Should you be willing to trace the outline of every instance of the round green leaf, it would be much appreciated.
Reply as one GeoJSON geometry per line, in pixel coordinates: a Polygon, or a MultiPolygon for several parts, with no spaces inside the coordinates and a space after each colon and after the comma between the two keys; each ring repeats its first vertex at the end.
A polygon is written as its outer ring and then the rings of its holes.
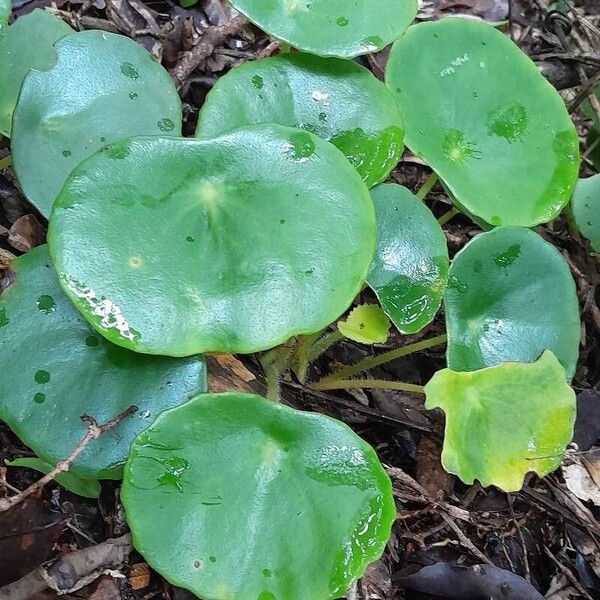
{"type": "Polygon", "coordinates": [[[390,323],[386,315],[379,306],[371,304],[367,304],[356,307],[345,320],[338,322],[338,329],[345,337],[354,341],[365,344],[385,343],[389,336],[390,323]]]}
{"type": "Polygon", "coordinates": [[[440,306],[447,281],[449,264],[447,244],[442,229],[427,206],[404,187],[393,184],[385,184],[372,189],[371,194],[376,209],[377,239],[376,252],[366,281],[377,295],[382,307],[399,331],[409,334],[416,333],[432,321],[440,306]]]}
{"type": "Polygon", "coordinates": [[[572,439],[576,410],[576,394],[566,383],[564,369],[551,351],[545,351],[535,363],[507,363],[473,372],[455,372],[447,369],[437,372],[425,388],[427,409],[442,408],[446,414],[445,437],[441,461],[448,472],[458,475],[463,482],[471,485],[476,478],[485,486],[494,485],[507,492],[518,491],[522,487],[525,474],[532,471],[542,477],[559,467],[565,448],[572,439]]]}
{"type": "Polygon", "coordinates": [[[347,309],[366,277],[375,242],[374,210],[367,190],[356,171],[336,148],[310,133],[274,125],[246,128],[216,139],[204,141],[164,138],[141,138],[114,144],[77,168],[57,200],[48,232],[51,250],[64,289],[93,326],[111,341],[140,352],[181,356],[212,351],[249,353],[273,347],[295,335],[319,332],[347,309]]]}
{"type": "Polygon", "coordinates": [[[25,78],[14,113],[12,137],[13,165],[23,190],[30,202],[45,216],[49,215],[53,202],[73,168],[106,144],[133,135],[179,135],[181,130],[181,102],[169,75],[142,46],[125,36],[91,30],[66,36],[56,44],[57,60],[54,68],[45,72],[32,72],[25,78]]]}
{"type": "Polygon", "coordinates": [[[0,134],[10,137],[13,111],[15,107],[21,86],[25,77],[32,69],[42,71],[50,69],[55,63],[56,59],[55,42],[73,31],[66,23],[47,12],[36,8],[33,12],[20,18],[8,29],[0,41],[0,134]]]}
{"type": "Polygon", "coordinates": [[[191,396],[206,389],[205,368],[200,358],[176,359],[139,355],[109,343],[91,329],[61,290],[46,249],[43,245],[14,260],[15,281],[0,297],[0,418],[44,461],[54,464],[68,456],[87,431],[79,416],[87,413],[102,424],[133,405],[139,407],[136,413],[92,442],[77,459],[71,469],[74,474],[86,478],[118,478],[134,437],[151,423],[158,412],[184,402],[191,396]]]}
{"type": "Polygon", "coordinates": [[[590,240],[592,248],[600,254],[600,173],[586,179],[580,179],[575,190],[572,201],[572,206],[573,216],[577,227],[583,236],[590,240]]]}
{"type": "MultiPolygon", "coordinates": [[[[88,498],[99,498],[101,493],[101,487],[98,481],[94,479],[83,479],[77,476],[70,471],[66,471],[55,476],[54,480],[63,487],[74,494],[88,498]]],[[[34,457],[17,458],[13,461],[4,461],[9,467],[19,467],[32,469],[47,475],[54,467],[42,459],[34,457]]]]}
{"type": "Polygon", "coordinates": [[[560,96],[539,72],[535,64],[501,32],[485,23],[447,17],[435,23],[423,23],[413,27],[393,46],[386,70],[386,84],[397,97],[405,122],[406,145],[437,172],[461,207],[491,225],[519,225],[528,227],[554,219],[569,200],[578,175],[579,159],[579,144],[576,131],[560,96]]]}
{"type": "Polygon", "coordinates": [[[551,350],[559,359],[571,381],[576,368],[580,338],[579,310],[575,284],[567,264],[557,249],[531,230],[507,226],[477,236],[454,258],[450,270],[449,284],[444,299],[448,337],[447,353],[448,367],[456,371],[473,371],[508,361],[533,362],[546,349],[551,350]]]}
{"type": "Polygon", "coordinates": [[[229,393],[201,396],[182,406],[164,413],[150,428],[135,440],[126,466],[122,497],[135,546],[154,569],[174,584],[209,600],[322,600],[341,597],[352,580],[362,575],[367,565],[382,554],[396,513],[390,482],[373,449],[344,424],[319,414],[301,412],[250,394],[229,393]]]}
{"type": "Polygon", "coordinates": [[[403,147],[403,125],[395,100],[383,84],[365,68],[353,62],[335,58],[322,58],[303,53],[293,53],[246,63],[233,69],[225,76],[219,79],[209,94],[201,111],[196,136],[202,139],[208,139],[246,125],[270,123],[296,127],[307,130],[336,145],[357,169],[368,187],[385,180],[398,161],[403,147]]]}
{"type": "Polygon", "coordinates": [[[251,21],[269,34],[300,50],[304,50],[316,55],[349,58],[379,50],[400,37],[415,18],[417,11],[417,0],[378,0],[375,8],[371,0],[274,0],[230,0],[231,4],[251,21]]]}

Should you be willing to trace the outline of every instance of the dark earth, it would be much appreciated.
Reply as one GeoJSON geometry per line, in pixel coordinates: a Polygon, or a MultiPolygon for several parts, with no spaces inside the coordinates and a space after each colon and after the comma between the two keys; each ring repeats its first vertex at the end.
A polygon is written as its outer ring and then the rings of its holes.
{"type": "MultiPolygon", "coordinates": [[[[374,446],[392,478],[399,513],[385,554],[348,593],[347,599],[535,599],[562,600],[600,598],[600,506],[600,445],[600,272],[600,262],[564,216],[536,230],[559,249],[568,262],[577,285],[582,321],[581,355],[573,385],[579,398],[575,440],[560,470],[542,480],[530,475],[522,492],[507,494],[494,488],[468,487],[443,471],[440,462],[443,414],[425,412],[422,396],[382,390],[314,391],[290,378],[283,386],[283,401],[295,407],[324,413],[343,420],[374,446]],[[584,470],[588,480],[588,499],[580,499],[569,484],[569,472],[584,470]]],[[[78,30],[100,29],[130,36],[148,49],[173,75],[184,103],[184,133],[192,136],[199,108],[214,82],[236,64],[277,53],[280,45],[252,26],[220,0],[202,0],[188,10],[168,0],[13,0],[13,19],[40,7],[49,10],[78,30]]],[[[429,20],[456,13],[498,24],[536,62],[543,73],[562,94],[580,134],[582,155],[581,177],[593,174],[588,135],[594,117],[600,120],[600,102],[593,95],[600,87],[600,1],[499,0],[420,0],[418,19],[429,20]]],[[[0,513],[0,588],[34,570],[44,561],[63,557],[127,533],[117,482],[104,482],[98,502],[75,496],[54,483],[10,510],[0,513]]],[[[79,581],[68,570],[54,575],[62,589],[80,588],[61,597],[95,600],[189,600],[194,596],[170,585],[150,569],[135,551],[109,567],[100,563],[89,580],[79,581]]],[[[44,242],[47,222],[22,198],[9,167],[0,172],[0,290],[10,283],[10,259],[44,242]]],[[[264,379],[258,356],[240,357],[211,357],[211,391],[235,388],[264,393],[264,379]]],[[[355,362],[364,356],[444,333],[442,311],[433,324],[414,337],[393,335],[387,344],[372,348],[345,341],[335,345],[313,366],[312,380],[338,365],[355,362]]],[[[443,347],[417,353],[373,370],[372,376],[424,385],[445,364],[443,347]]],[[[407,150],[390,179],[416,192],[431,171],[407,150]]],[[[480,230],[466,217],[457,215],[443,226],[452,256],[480,230]]],[[[1,467],[0,496],[12,495],[40,478],[31,470],[1,467]]],[[[31,454],[4,425],[0,424],[0,463],[31,454]]],[[[450,202],[438,185],[425,200],[437,217],[447,212],[450,202]]],[[[385,51],[359,59],[381,79],[387,55],[385,51]]],[[[30,597],[40,600],[58,596],[47,590],[30,597]]],[[[8,154],[8,140],[0,140],[0,160],[8,154]]],[[[355,303],[374,299],[367,291],[355,303]]]]}

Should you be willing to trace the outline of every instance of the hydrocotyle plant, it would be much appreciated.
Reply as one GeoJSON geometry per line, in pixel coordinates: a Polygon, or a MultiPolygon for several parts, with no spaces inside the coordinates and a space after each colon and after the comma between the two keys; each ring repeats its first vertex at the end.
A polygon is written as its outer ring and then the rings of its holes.
{"type": "MultiPolygon", "coordinates": [[[[159,574],[206,600],[327,600],[340,597],[383,551],[396,515],[391,484],[373,449],[340,421],[277,404],[283,376],[319,392],[344,388],[386,388],[426,395],[426,407],[446,412],[443,466],[463,480],[517,491],[528,471],[544,476],[557,467],[574,430],[575,396],[569,385],[576,373],[580,330],[576,285],[560,252],[528,227],[554,219],[568,203],[579,172],[578,138],[561,98],[510,39],[489,25],[453,18],[408,27],[417,12],[414,0],[355,0],[233,0],[231,4],[268,33],[300,50],[238,66],[218,81],[200,110],[196,139],[181,138],[182,104],[168,74],[142,47],[126,37],[99,31],[76,32],[45,12],[34,12],[6,28],[9,12],[0,2],[0,130],[11,138],[12,164],[25,196],[49,220],[48,243],[13,261],[9,286],[0,297],[0,417],[38,455],[13,462],[47,473],[77,445],[85,430],[82,413],[105,421],[134,405],[137,411],[88,445],[58,482],[83,496],[98,497],[99,479],[123,477],[122,498],[135,546],[159,574]],[[204,352],[255,353],[264,369],[268,398],[234,391],[208,395],[204,352]],[[443,301],[447,332],[382,352],[312,380],[314,362],[333,344],[345,337],[363,344],[386,344],[392,324],[401,335],[421,332],[433,321],[443,301]],[[447,365],[426,384],[355,377],[390,360],[447,343],[447,365]],[[386,180],[401,155],[403,144],[435,171],[417,194],[386,180]],[[450,260],[442,224],[459,211],[484,228],[450,260]],[[392,44],[384,85],[351,58],[392,44]],[[422,200],[439,177],[455,206],[438,220],[422,200]],[[369,285],[380,304],[362,298],[346,315],[358,294],[369,285]]],[[[578,182],[573,202],[573,221],[598,251],[597,177],[578,182]]]]}

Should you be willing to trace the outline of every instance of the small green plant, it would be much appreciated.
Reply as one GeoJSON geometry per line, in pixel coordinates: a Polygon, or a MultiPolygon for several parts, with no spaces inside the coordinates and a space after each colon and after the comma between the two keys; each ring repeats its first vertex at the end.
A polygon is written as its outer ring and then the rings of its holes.
{"type": "MultiPolygon", "coordinates": [[[[103,423],[120,414],[128,415],[74,456],[60,482],[82,496],[97,497],[99,480],[123,477],[122,498],[136,548],[163,577],[207,600],[326,600],[339,597],[384,550],[396,514],[391,484],[373,449],[340,422],[277,404],[283,376],[317,390],[378,387],[425,394],[427,408],[441,407],[447,415],[442,464],[463,480],[517,491],[528,471],[544,476],[557,467],[574,430],[575,396],[569,385],[577,365],[580,325],[574,281],[560,253],[529,227],[555,219],[568,202],[578,177],[578,139],[562,100],[515,45],[489,25],[457,19],[409,26],[416,13],[415,1],[279,0],[232,0],[231,4],[268,33],[301,50],[239,66],[218,81],[202,107],[195,139],[181,138],[181,102],[166,71],[131,39],[100,31],[73,32],[57,19],[38,10],[5,29],[8,11],[0,9],[0,131],[10,137],[14,170],[26,198],[49,220],[48,243],[13,261],[14,283],[0,296],[0,417],[39,457],[15,462],[48,473],[79,444],[87,428],[78,418],[85,412],[103,423]],[[392,325],[402,334],[419,334],[433,321],[443,301],[448,334],[427,338],[342,367],[318,381],[309,381],[310,365],[344,336],[366,345],[386,342],[392,325]],[[207,394],[205,353],[260,353],[270,399],[242,393],[207,394]],[[380,364],[447,342],[447,367],[426,385],[355,377],[380,364]],[[416,195],[398,184],[382,184],[399,160],[404,144],[436,171],[416,195]],[[485,228],[450,261],[442,224],[460,211],[485,228]],[[348,58],[378,50],[393,42],[384,84],[348,58]],[[422,200],[439,176],[455,205],[439,222],[422,200]],[[381,304],[362,304],[344,316],[364,287],[370,286],[381,304]]],[[[579,182],[573,202],[574,221],[598,251],[598,177],[579,182]]]]}

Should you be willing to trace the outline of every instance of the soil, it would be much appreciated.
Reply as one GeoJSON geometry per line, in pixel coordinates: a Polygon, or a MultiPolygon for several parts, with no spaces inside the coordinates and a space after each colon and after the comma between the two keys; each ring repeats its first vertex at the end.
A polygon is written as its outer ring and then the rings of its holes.
{"type": "MultiPolygon", "coordinates": [[[[392,478],[399,512],[386,552],[348,594],[348,599],[499,598],[545,598],[556,600],[600,598],[600,537],[599,510],[592,499],[580,499],[568,484],[568,470],[562,469],[542,480],[531,475],[520,493],[507,494],[493,488],[465,485],[443,471],[440,462],[443,415],[424,411],[422,396],[383,390],[313,391],[290,377],[283,385],[283,401],[289,405],[330,415],[342,420],[374,446],[392,478]]],[[[205,0],[188,9],[164,0],[13,0],[14,19],[40,7],[50,10],[77,29],[97,28],[129,35],[154,54],[178,81],[184,105],[184,134],[193,134],[199,108],[214,82],[238,63],[277,53],[280,45],[249,24],[243,24],[223,1],[205,0]]],[[[546,77],[561,91],[578,129],[584,155],[591,120],[577,100],[593,90],[594,78],[600,71],[600,5],[597,0],[560,3],[568,16],[556,17],[545,0],[469,0],[425,0],[420,3],[419,17],[422,21],[456,13],[497,23],[536,62],[546,77]]],[[[32,571],[43,562],[127,533],[116,482],[104,482],[99,501],[76,497],[53,482],[24,503],[0,514],[0,587],[32,571]]],[[[580,360],[573,385],[578,395],[578,418],[575,443],[563,465],[582,465],[588,470],[592,496],[600,497],[599,459],[594,449],[600,442],[600,262],[563,216],[535,230],[559,249],[572,269],[581,306],[582,340],[580,360]]],[[[167,583],[134,552],[125,562],[65,598],[100,600],[188,600],[194,596],[167,583]]],[[[46,221],[22,198],[9,167],[0,173],[0,290],[10,282],[9,260],[44,241],[46,221]]],[[[387,344],[372,348],[346,341],[336,344],[312,367],[312,379],[329,372],[338,364],[348,364],[368,355],[445,332],[442,311],[432,325],[415,337],[392,335],[387,344]]],[[[258,356],[212,358],[211,390],[234,388],[264,392],[264,379],[258,356]]],[[[373,370],[372,375],[424,385],[437,370],[445,367],[444,347],[422,351],[373,370]]],[[[416,192],[431,171],[407,150],[390,179],[416,192]]],[[[452,256],[481,230],[460,214],[443,226],[452,256]]],[[[0,423],[0,460],[32,455],[6,427],[0,423]]],[[[22,490],[40,477],[30,470],[11,468],[0,474],[8,489],[22,490]]],[[[425,201],[438,218],[451,204],[441,187],[435,186],[425,201]]],[[[380,78],[387,55],[386,51],[360,59],[380,78]]],[[[581,176],[590,176],[594,171],[589,159],[582,160],[581,176]]],[[[0,159],[8,153],[8,140],[1,140],[0,159]]],[[[53,591],[35,594],[36,599],[57,597],[53,591]]],[[[375,299],[368,291],[356,303],[375,299]]]]}

